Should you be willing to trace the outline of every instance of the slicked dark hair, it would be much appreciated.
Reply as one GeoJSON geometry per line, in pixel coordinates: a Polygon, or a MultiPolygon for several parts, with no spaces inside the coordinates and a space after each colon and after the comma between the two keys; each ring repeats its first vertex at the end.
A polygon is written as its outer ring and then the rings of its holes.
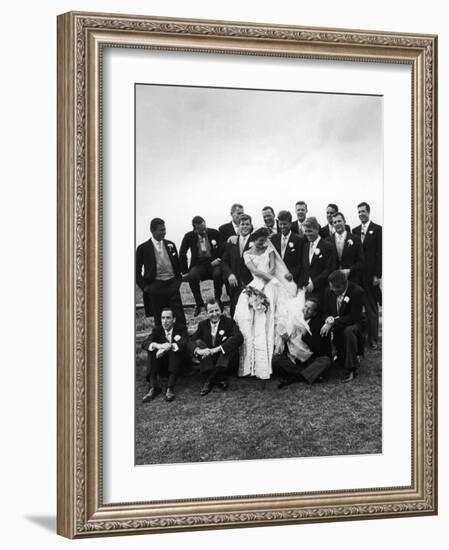
{"type": "Polygon", "coordinates": [[[274,209],[270,206],[266,206],[262,208],[262,212],[266,210],[271,210],[271,211],[274,217],[275,215],[274,209]]]}
{"type": "Polygon", "coordinates": [[[340,216],[342,217],[344,222],[346,222],[346,221],[345,217],[343,213],[339,211],[337,211],[337,212],[333,214],[333,218],[338,217],[336,216],[340,216]]]}
{"type": "Polygon", "coordinates": [[[370,206],[369,204],[365,202],[361,202],[361,203],[357,205],[357,208],[365,207],[369,214],[370,212],[370,206]]]}
{"type": "Polygon", "coordinates": [[[207,299],[205,304],[206,310],[207,312],[208,306],[209,305],[215,305],[215,304],[219,306],[220,310],[223,311],[223,309],[218,300],[213,297],[212,297],[208,299],[207,299]]]}
{"type": "Polygon", "coordinates": [[[205,223],[205,219],[200,216],[195,216],[192,220],[192,226],[194,227],[203,223],[205,223]]]}
{"type": "Polygon", "coordinates": [[[346,285],[347,281],[347,277],[343,271],[339,270],[334,270],[328,277],[328,282],[338,287],[346,285]]]}
{"type": "Polygon", "coordinates": [[[329,203],[327,206],[327,208],[331,207],[335,212],[338,212],[339,210],[338,206],[334,203],[329,203]]]}
{"type": "Polygon", "coordinates": [[[150,223],[150,230],[152,233],[161,225],[165,225],[165,221],[163,219],[159,218],[153,218],[150,223]]]}
{"type": "Polygon", "coordinates": [[[278,214],[277,218],[278,218],[279,221],[286,221],[291,223],[292,221],[292,216],[290,212],[286,210],[281,210],[278,214]]]}

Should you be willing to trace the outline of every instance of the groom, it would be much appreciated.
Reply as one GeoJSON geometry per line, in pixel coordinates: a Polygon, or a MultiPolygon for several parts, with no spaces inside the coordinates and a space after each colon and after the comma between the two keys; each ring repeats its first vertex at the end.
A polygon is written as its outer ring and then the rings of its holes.
{"type": "Polygon", "coordinates": [[[286,275],[286,279],[298,283],[301,267],[301,261],[304,239],[291,231],[292,223],[292,216],[289,211],[281,210],[278,215],[279,233],[272,236],[271,241],[277,251],[286,265],[289,271],[289,275],[286,275]]]}

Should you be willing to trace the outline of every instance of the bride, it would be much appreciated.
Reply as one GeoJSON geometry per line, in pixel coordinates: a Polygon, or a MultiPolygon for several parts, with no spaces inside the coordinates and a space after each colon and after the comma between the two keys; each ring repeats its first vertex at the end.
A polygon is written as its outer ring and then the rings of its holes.
{"type": "Polygon", "coordinates": [[[296,284],[292,281],[286,266],[269,239],[269,231],[265,228],[260,228],[252,234],[253,246],[244,253],[245,264],[253,276],[253,280],[249,284],[242,292],[237,303],[234,317],[244,337],[243,349],[240,357],[239,376],[255,376],[262,379],[269,379],[272,371],[271,362],[273,354],[282,353],[287,339],[290,356],[303,361],[307,360],[312,354],[301,338],[302,334],[309,330],[302,313],[305,300],[303,289],[298,291],[296,284]]]}

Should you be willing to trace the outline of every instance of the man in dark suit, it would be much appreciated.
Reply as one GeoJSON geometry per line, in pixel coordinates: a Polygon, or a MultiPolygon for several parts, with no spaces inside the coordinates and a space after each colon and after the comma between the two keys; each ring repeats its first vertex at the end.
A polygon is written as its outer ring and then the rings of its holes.
{"type": "Polygon", "coordinates": [[[337,353],[337,363],[344,367],[346,372],[345,381],[350,382],[356,377],[362,337],[362,314],[364,302],[364,292],[362,288],[355,284],[347,281],[346,275],[342,271],[336,270],[329,277],[329,287],[325,293],[323,303],[323,311],[326,317],[325,322],[321,329],[321,335],[326,336],[333,333],[333,340],[337,353]]]}
{"type": "MultiPolygon", "coordinates": [[[[320,236],[325,239],[326,239],[334,234],[335,230],[333,223],[333,217],[340,211],[337,205],[333,203],[329,203],[326,208],[326,212],[327,224],[320,229],[320,236]]],[[[349,234],[351,231],[350,226],[346,224],[345,229],[349,234]]]]}
{"type": "Polygon", "coordinates": [[[143,402],[147,402],[153,400],[161,391],[159,383],[159,376],[168,371],[168,381],[165,396],[165,400],[171,403],[175,398],[175,393],[174,388],[185,357],[188,335],[185,325],[177,324],[174,310],[170,308],[163,308],[161,315],[161,326],[155,326],[150,334],[142,344],[142,348],[148,352],[148,369],[147,380],[149,383],[149,389],[147,393],[143,398],[143,402]]]}
{"type": "Polygon", "coordinates": [[[230,297],[230,309],[231,317],[233,317],[238,298],[244,286],[248,284],[253,278],[244,261],[243,254],[251,246],[251,236],[252,224],[250,216],[244,214],[240,217],[239,226],[239,236],[236,236],[231,240],[226,243],[225,249],[222,260],[222,268],[223,276],[228,282],[230,297]]]}
{"type": "Polygon", "coordinates": [[[379,319],[379,307],[382,301],[381,287],[380,287],[382,275],[382,227],[370,220],[370,206],[365,202],[358,204],[358,213],[361,224],[354,229],[353,233],[358,236],[361,240],[363,247],[365,263],[362,273],[361,285],[365,291],[365,305],[367,321],[368,343],[372,349],[376,349],[378,345],[379,319]]]}
{"type": "Polygon", "coordinates": [[[193,230],[185,234],[182,241],[180,251],[180,258],[181,270],[184,275],[182,280],[188,282],[195,300],[196,306],[194,312],[194,316],[198,316],[204,304],[200,289],[200,281],[213,280],[214,284],[214,293],[216,300],[220,302],[223,282],[222,280],[221,259],[224,247],[223,241],[219,232],[215,229],[211,229],[207,228],[205,220],[200,216],[195,216],[192,220],[193,230]],[[190,250],[190,264],[188,268],[187,255],[190,250]]]}
{"type": "Polygon", "coordinates": [[[336,259],[334,250],[331,244],[319,236],[320,225],[314,216],[306,219],[303,225],[307,241],[303,246],[300,276],[297,286],[305,288],[307,296],[314,295],[321,299],[328,282],[328,277],[335,268],[336,264],[336,259]]]}
{"type": "Polygon", "coordinates": [[[159,218],[154,218],[150,224],[151,238],[147,241],[138,246],[136,253],[136,281],[143,294],[143,298],[146,316],[154,315],[155,325],[161,325],[161,310],[166,306],[174,309],[178,321],[185,324],[185,318],[179,290],[181,282],[181,268],[175,243],[165,239],[166,231],[165,222],[159,218]]]}
{"type": "Polygon", "coordinates": [[[271,206],[265,206],[262,210],[262,215],[264,223],[264,227],[268,229],[270,233],[270,237],[275,234],[279,233],[279,227],[278,222],[275,217],[275,212],[271,206]]]}
{"type": "Polygon", "coordinates": [[[297,284],[299,279],[301,267],[302,250],[305,240],[297,235],[292,233],[291,229],[292,223],[292,217],[290,211],[283,210],[278,213],[279,233],[272,236],[272,243],[286,265],[290,273],[285,277],[290,281],[294,280],[297,284]]]}
{"type": "Polygon", "coordinates": [[[306,381],[311,384],[322,377],[324,373],[331,365],[331,346],[330,335],[322,336],[320,332],[324,321],[318,311],[318,300],[315,298],[310,298],[306,300],[303,310],[304,319],[309,326],[310,332],[303,333],[302,340],[308,347],[313,354],[307,361],[303,362],[296,360],[289,355],[288,350],[288,340],[286,343],[286,348],[283,354],[273,356],[272,363],[274,372],[279,371],[284,377],[278,385],[279,389],[298,381],[306,381]]]}
{"type": "Polygon", "coordinates": [[[294,234],[298,234],[301,237],[305,237],[303,228],[303,224],[306,220],[308,209],[307,204],[303,201],[297,201],[295,205],[295,209],[297,218],[292,224],[291,230],[294,234]]]}
{"type": "Polygon", "coordinates": [[[244,214],[244,207],[240,204],[236,203],[232,205],[230,213],[231,215],[231,221],[227,223],[220,226],[219,231],[222,237],[224,243],[226,243],[230,236],[237,235],[239,234],[239,221],[242,214],[244,214]]]}
{"type": "Polygon", "coordinates": [[[222,309],[220,303],[213,299],[209,299],[206,305],[208,319],[200,322],[195,332],[191,337],[189,347],[194,356],[200,359],[199,370],[206,375],[206,380],[200,392],[201,396],[207,395],[215,384],[225,391],[228,387],[227,379],[227,369],[238,366],[239,348],[243,343],[243,336],[234,320],[222,314],[222,309]]]}
{"type": "Polygon", "coordinates": [[[340,212],[336,212],[333,217],[333,222],[334,232],[327,240],[332,243],[337,261],[337,269],[344,272],[349,281],[359,284],[361,284],[361,273],[364,266],[364,257],[362,244],[360,238],[350,233],[346,228],[344,215],[340,212]]]}

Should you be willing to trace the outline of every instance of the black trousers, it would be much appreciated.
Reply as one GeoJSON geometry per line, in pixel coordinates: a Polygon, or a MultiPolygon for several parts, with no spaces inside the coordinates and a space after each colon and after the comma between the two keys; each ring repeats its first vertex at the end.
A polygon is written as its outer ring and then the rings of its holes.
{"type": "Polygon", "coordinates": [[[192,267],[189,272],[183,279],[188,282],[197,306],[200,307],[204,305],[200,289],[200,281],[213,280],[214,286],[214,295],[216,300],[221,301],[222,287],[223,283],[221,265],[212,266],[209,261],[206,263],[200,263],[192,267]]]}
{"type": "MultiPolygon", "coordinates": [[[[161,312],[164,307],[172,307],[175,311],[177,321],[182,324],[186,324],[185,316],[181,300],[180,291],[179,292],[181,281],[180,279],[173,278],[166,281],[155,280],[145,288],[144,295],[144,305],[149,302],[154,318],[156,326],[161,324],[161,312]]],[[[146,307],[146,315],[149,316],[148,312],[146,307]]]]}
{"type": "Polygon", "coordinates": [[[147,380],[151,387],[158,387],[158,377],[168,375],[167,387],[173,388],[179,375],[181,369],[183,356],[179,351],[175,352],[171,350],[167,352],[160,358],[156,357],[157,349],[148,353],[148,369],[147,380]]]}
{"type": "Polygon", "coordinates": [[[299,362],[295,363],[285,354],[278,355],[274,355],[272,361],[272,365],[274,372],[292,378],[303,378],[311,384],[317,380],[331,365],[331,359],[326,355],[318,356],[314,355],[307,360],[306,362],[302,363],[299,362]]]}
{"type": "Polygon", "coordinates": [[[357,356],[360,355],[364,348],[361,346],[362,338],[361,325],[357,323],[344,327],[334,327],[333,332],[333,341],[336,348],[338,358],[345,370],[349,372],[351,371],[355,371],[358,365],[357,356]]]}
{"type": "MultiPolygon", "coordinates": [[[[228,353],[224,354],[220,352],[200,360],[199,369],[201,373],[205,374],[207,381],[212,384],[221,381],[226,380],[230,370],[232,372],[238,368],[239,354],[238,348],[228,353]]],[[[195,340],[195,346],[203,349],[208,347],[203,340],[195,340]]]]}
{"type": "Polygon", "coordinates": [[[367,330],[368,342],[377,341],[379,329],[379,305],[381,302],[381,290],[379,286],[376,286],[365,284],[364,288],[365,292],[365,306],[367,326],[367,330]]]}

